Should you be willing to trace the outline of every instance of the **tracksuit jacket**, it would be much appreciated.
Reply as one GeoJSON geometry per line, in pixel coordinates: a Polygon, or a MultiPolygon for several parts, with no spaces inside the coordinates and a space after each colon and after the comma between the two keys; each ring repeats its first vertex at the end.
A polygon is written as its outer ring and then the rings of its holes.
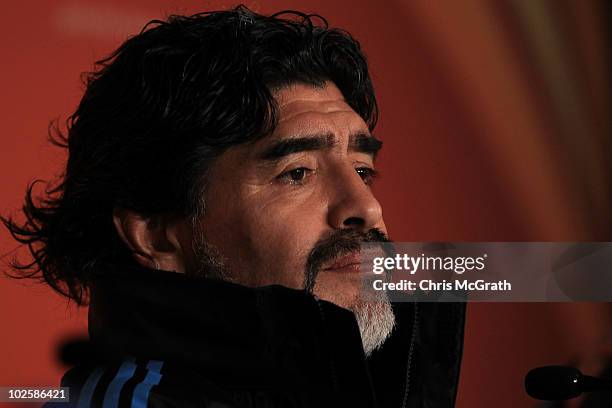
{"type": "Polygon", "coordinates": [[[353,313],[305,292],[278,286],[251,288],[217,280],[197,279],[181,274],[133,266],[129,269],[101,274],[92,287],[89,312],[89,339],[86,344],[66,349],[65,358],[75,365],[62,378],[62,386],[70,387],[70,403],[49,406],[68,407],[155,407],[258,408],[295,407],[414,408],[453,407],[455,402],[462,349],[465,305],[457,303],[395,303],[396,327],[383,346],[366,359],[353,313]]]}

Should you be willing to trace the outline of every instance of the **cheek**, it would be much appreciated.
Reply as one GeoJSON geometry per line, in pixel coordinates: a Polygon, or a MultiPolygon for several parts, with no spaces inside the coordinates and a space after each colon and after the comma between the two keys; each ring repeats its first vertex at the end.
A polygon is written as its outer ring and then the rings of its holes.
{"type": "Polygon", "coordinates": [[[258,286],[276,284],[297,288],[303,287],[306,260],[310,251],[326,230],[326,218],[321,200],[317,200],[314,194],[300,197],[277,194],[251,193],[237,191],[235,196],[225,201],[226,205],[211,206],[201,225],[209,242],[217,247],[226,260],[229,272],[240,283],[250,286],[258,286]]]}
{"type": "Polygon", "coordinates": [[[308,255],[325,230],[325,219],[321,210],[305,201],[297,203],[292,200],[274,199],[264,205],[254,206],[252,212],[253,217],[244,224],[250,226],[247,239],[249,247],[253,249],[252,258],[257,261],[259,265],[266,265],[267,275],[259,277],[268,284],[273,283],[280,283],[292,287],[302,287],[304,279],[305,267],[308,255]]]}

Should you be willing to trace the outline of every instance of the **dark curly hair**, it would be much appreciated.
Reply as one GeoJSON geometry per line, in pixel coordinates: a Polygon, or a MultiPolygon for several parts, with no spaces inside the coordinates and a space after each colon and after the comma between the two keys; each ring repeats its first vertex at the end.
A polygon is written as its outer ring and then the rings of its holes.
{"type": "Polygon", "coordinates": [[[67,121],[66,132],[61,132],[56,122],[50,128],[53,143],[68,149],[68,161],[61,180],[47,186],[42,196],[35,196],[33,189],[38,181],[28,185],[23,209],[25,223],[2,217],[3,222],[17,241],[28,246],[33,258],[30,262],[12,261],[18,277],[31,277],[44,281],[57,291],[80,304],[87,303],[88,290],[97,274],[135,261],[115,231],[111,216],[115,208],[125,208],[144,215],[165,214],[193,217],[201,212],[206,171],[212,160],[231,146],[252,142],[270,133],[277,123],[277,109],[272,93],[294,82],[322,86],[326,80],[335,83],[351,107],[373,128],[377,119],[377,106],[365,58],[358,43],[345,31],[329,28],[325,18],[288,10],[269,16],[257,14],[242,5],[230,10],[201,13],[190,16],[169,16],[166,21],[155,20],[148,23],[139,34],[130,38],[108,57],[95,63],[95,71],[84,74],[86,89],[78,107],[67,121]]]}

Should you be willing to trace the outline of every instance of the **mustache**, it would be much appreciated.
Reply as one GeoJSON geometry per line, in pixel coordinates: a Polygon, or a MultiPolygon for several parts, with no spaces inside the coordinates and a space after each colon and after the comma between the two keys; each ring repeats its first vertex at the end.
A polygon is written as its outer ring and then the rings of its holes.
{"type": "Polygon", "coordinates": [[[375,242],[391,242],[387,235],[378,228],[373,228],[366,232],[362,232],[352,229],[345,229],[339,230],[328,236],[318,241],[310,252],[306,264],[306,269],[304,286],[304,290],[309,293],[313,292],[317,276],[323,265],[339,257],[352,252],[358,251],[362,243],[375,242]]]}

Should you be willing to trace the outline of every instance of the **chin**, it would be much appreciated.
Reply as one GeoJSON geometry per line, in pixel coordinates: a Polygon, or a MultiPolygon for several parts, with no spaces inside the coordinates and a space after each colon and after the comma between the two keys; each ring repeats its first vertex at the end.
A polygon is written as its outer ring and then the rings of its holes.
{"type": "Polygon", "coordinates": [[[353,312],[360,331],[364,351],[367,357],[374,351],[382,346],[387,339],[392,333],[395,326],[395,316],[390,302],[385,292],[367,293],[362,290],[360,283],[356,285],[344,285],[340,288],[337,284],[326,290],[319,291],[315,290],[315,294],[322,299],[349,310],[353,312]]]}
{"type": "Polygon", "coordinates": [[[381,296],[375,299],[370,296],[369,299],[358,300],[354,305],[349,308],[355,315],[356,320],[360,330],[364,351],[367,357],[374,351],[382,346],[387,339],[392,333],[395,326],[395,316],[390,302],[385,294],[381,292],[381,296]]]}

